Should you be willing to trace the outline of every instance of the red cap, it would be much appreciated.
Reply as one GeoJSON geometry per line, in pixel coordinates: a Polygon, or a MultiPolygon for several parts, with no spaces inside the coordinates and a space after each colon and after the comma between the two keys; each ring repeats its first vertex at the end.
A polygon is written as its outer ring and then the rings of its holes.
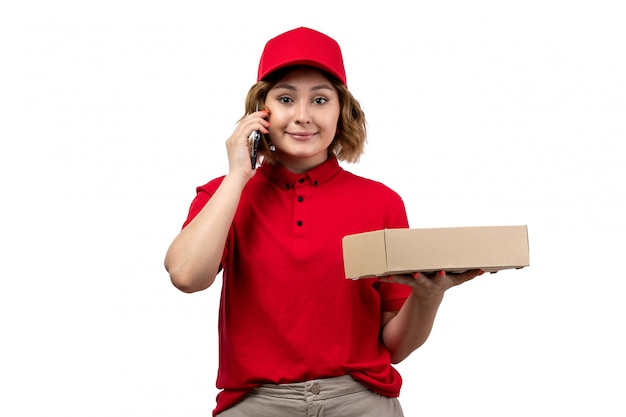
{"type": "Polygon", "coordinates": [[[307,65],[319,68],[338,78],[343,84],[347,85],[342,55],[339,44],[335,40],[320,32],[305,27],[301,27],[281,34],[267,42],[260,60],[257,81],[261,80],[274,71],[291,65],[307,65]]]}

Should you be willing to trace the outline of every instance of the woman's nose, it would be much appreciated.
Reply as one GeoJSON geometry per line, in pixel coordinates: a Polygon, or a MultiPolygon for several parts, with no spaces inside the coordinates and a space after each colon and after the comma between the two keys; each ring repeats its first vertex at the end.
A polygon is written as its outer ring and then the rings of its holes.
{"type": "Polygon", "coordinates": [[[295,121],[298,124],[306,124],[311,122],[311,118],[308,106],[308,103],[300,103],[297,107],[295,121]]]}

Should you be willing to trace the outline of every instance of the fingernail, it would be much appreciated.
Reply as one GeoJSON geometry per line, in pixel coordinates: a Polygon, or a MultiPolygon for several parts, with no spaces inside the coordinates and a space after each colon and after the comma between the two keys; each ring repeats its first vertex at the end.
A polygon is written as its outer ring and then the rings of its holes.
{"type": "Polygon", "coordinates": [[[438,271],[437,275],[440,276],[445,276],[445,274],[446,274],[444,270],[440,270],[442,271],[438,271]]]}

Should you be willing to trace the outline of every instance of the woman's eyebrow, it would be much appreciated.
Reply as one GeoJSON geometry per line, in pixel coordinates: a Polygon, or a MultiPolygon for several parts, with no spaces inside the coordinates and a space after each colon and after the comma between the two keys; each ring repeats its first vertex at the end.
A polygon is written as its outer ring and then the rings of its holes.
{"type": "Polygon", "coordinates": [[[333,88],[330,85],[326,84],[320,84],[322,85],[318,85],[311,88],[311,91],[326,90],[331,90],[332,92],[333,88]]]}
{"type": "Polygon", "coordinates": [[[296,89],[293,85],[285,83],[282,83],[275,85],[274,89],[285,89],[289,90],[296,91],[296,89]]]}

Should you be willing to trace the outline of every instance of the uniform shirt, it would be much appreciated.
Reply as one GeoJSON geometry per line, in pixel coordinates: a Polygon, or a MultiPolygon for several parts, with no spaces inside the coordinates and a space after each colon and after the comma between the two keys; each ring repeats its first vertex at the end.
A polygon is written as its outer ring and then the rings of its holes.
{"type": "MultiPolygon", "coordinates": [[[[263,164],[244,188],[226,243],[223,259],[222,291],[219,312],[219,363],[217,386],[220,390],[214,415],[230,407],[243,398],[250,389],[265,383],[281,384],[348,374],[371,390],[386,396],[399,396],[402,378],[390,362],[390,355],[380,340],[381,312],[399,310],[410,292],[409,287],[379,281],[375,279],[350,280],[345,277],[342,253],[342,239],[345,235],[388,228],[407,228],[408,224],[404,205],[399,195],[383,184],[351,174],[340,167],[336,158],[332,155],[327,161],[304,174],[294,174],[277,165],[263,164]]],[[[197,195],[191,205],[186,225],[193,219],[215,192],[224,177],[220,177],[197,189],[197,195]]]]}

